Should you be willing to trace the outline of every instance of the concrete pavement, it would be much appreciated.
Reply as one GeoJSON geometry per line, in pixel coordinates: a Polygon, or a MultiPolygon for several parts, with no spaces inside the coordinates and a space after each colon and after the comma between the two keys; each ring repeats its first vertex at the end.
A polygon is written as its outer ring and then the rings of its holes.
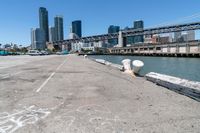
{"type": "Polygon", "coordinates": [[[169,133],[178,132],[182,133],[195,132],[200,132],[200,103],[189,98],[166,89],[151,83],[142,78],[133,78],[113,68],[99,64],[84,58],[73,55],[65,56],[28,57],[19,59],[17,64],[7,67],[8,62],[1,65],[0,74],[0,132],[33,133],[142,133],[151,132],[159,133],[164,132],[169,133]]]}

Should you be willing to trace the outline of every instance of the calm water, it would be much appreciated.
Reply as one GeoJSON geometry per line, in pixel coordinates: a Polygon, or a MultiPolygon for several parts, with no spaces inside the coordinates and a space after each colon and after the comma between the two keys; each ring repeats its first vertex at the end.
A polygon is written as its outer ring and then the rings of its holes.
{"type": "Polygon", "coordinates": [[[149,72],[156,72],[169,75],[191,80],[196,81],[200,81],[200,58],[185,58],[167,57],[155,57],[137,56],[121,56],[103,55],[99,55],[95,56],[89,56],[98,59],[102,59],[118,64],[122,64],[121,62],[123,59],[140,60],[144,62],[144,66],[140,73],[142,75],[144,75],[149,72]]]}

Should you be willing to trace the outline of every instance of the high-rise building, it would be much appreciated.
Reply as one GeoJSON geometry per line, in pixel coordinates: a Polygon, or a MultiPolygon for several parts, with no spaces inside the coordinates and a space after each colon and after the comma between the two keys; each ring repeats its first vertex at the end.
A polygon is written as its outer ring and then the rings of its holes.
{"type": "Polygon", "coordinates": [[[81,38],[82,36],[82,24],[81,20],[75,20],[77,21],[73,21],[72,24],[72,33],[76,34],[77,36],[81,38]]]}
{"type": "MultiPolygon", "coordinates": [[[[108,34],[117,33],[120,31],[120,27],[118,26],[110,25],[108,29],[108,34]]],[[[112,45],[109,47],[113,47],[113,46],[118,44],[118,39],[110,39],[109,38],[108,43],[112,45]]]]}
{"type": "Polygon", "coordinates": [[[38,49],[42,50],[46,48],[46,46],[45,33],[43,29],[37,28],[35,29],[31,29],[31,48],[34,49],[38,49]]]}
{"type": "MultiPolygon", "coordinates": [[[[144,28],[144,22],[141,20],[137,21],[134,21],[134,29],[138,29],[139,30],[144,28]]],[[[144,36],[142,35],[137,35],[139,36],[134,36],[132,40],[133,40],[134,43],[139,43],[144,42],[144,36]]]]}
{"type": "Polygon", "coordinates": [[[115,33],[119,32],[120,28],[119,26],[110,25],[108,29],[108,34],[111,33],[115,33]]]}
{"type": "Polygon", "coordinates": [[[143,29],[144,27],[144,22],[141,20],[137,20],[139,21],[134,21],[134,29],[141,29],[139,28],[143,29]]]}
{"type": "Polygon", "coordinates": [[[50,27],[49,30],[49,42],[53,42],[56,41],[56,36],[55,27],[50,27]]]}
{"type": "MultiPolygon", "coordinates": [[[[132,45],[136,43],[139,43],[144,42],[144,36],[142,35],[139,35],[135,36],[131,36],[127,37],[127,44],[132,45]]],[[[137,20],[139,21],[134,21],[133,24],[133,29],[138,30],[142,30],[144,27],[144,22],[141,20],[137,20]]]]}
{"type": "Polygon", "coordinates": [[[39,9],[39,19],[40,29],[43,29],[45,33],[45,41],[49,41],[49,32],[48,29],[49,31],[48,18],[48,11],[45,9],[47,8],[41,7],[39,9]]]}
{"type": "Polygon", "coordinates": [[[54,18],[55,28],[55,34],[56,38],[55,36],[56,41],[60,41],[64,39],[64,35],[63,24],[63,17],[61,16],[57,16],[54,18]]]}

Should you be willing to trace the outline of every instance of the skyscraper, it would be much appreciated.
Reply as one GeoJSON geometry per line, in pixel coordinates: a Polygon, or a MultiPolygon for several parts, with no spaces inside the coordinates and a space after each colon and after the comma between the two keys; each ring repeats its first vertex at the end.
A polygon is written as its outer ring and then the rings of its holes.
{"type": "Polygon", "coordinates": [[[45,41],[49,41],[49,32],[48,17],[48,11],[45,9],[47,8],[41,7],[39,9],[39,19],[40,29],[43,29],[45,33],[45,41]]]}
{"type": "MultiPolygon", "coordinates": [[[[110,25],[108,29],[108,34],[117,33],[120,31],[120,27],[118,26],[110,25]]],[[[118,39],[110,39],[109,38],[108,43],[112,44],[111,45],[112,48],[113,46],[118,44],[118,39]]]]}
{"type": "MultiPolygon", "coordinates": [[[[141,30],[144,28],[144,22],[141,20],[137,21],[134,21],[134,29],[141,30]]],[[[137,43],[144,42],[144,36],[142,35],[137,35],[139,36],[134,36],[133,39],[134,43],[137,43]]]]}
{"type": "Polygon", "coordinates": [[[136,20],[138,21],[134,21],[134,29],[138,29],[142,28],[143,30],[144,26],[144,22],[141,20],[136,20]]]}
{"type": "Polygon", "coordinates": [[[108,34],[112,33],[116,33],[119,32],[120,28],[119,26],[110,25],[108,29],[108,34]]]}
{"type": "Polygon", "coordinates": [[[56,41],[60,41],[64,39],[64,35],[63,24],[63,17],[61,16],[57,16],[54,18],[55,28],[55,39],[56,41]]]}
{"type": "Polygon", "coordinates": [[[77,21],[73,21],[72,24],[72,33],[76,34],[77,36],[81,38],[82,36],[82,24],[81,20],[75,20],[77,21]]]}
{"type": "Polygon", "coordinates": [[[34,49],[38,49],[42,50],[46,48],[45,35],[45,33],[43,29],[37,28],[35,29],[31,29],[31,48],[34,49]]]}
{"type": "Polygon", "coordinates": [[[49,42],[53,42],[56,41],[56,36],[55,27],[50,27],[49,30],[49,42]]]}

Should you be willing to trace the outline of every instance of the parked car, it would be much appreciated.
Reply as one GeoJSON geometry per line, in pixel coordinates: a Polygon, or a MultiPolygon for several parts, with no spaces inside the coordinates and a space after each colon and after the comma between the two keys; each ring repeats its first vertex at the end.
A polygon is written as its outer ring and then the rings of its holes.
{"type": "Polygon", "coordinates": [[[56,55],[62,55],[62,53],[60,52],[56,52],[56,55]]]}
{"type": "Polygon", "coordinates": [[[28,53],[28,55],[33,56],[43,55],[42,54],[40,51],[36,50],[29,50],[28,53]]]}
{"type": "Polygon", "coordinates": [[[46,51],[41,51],[41,54],[44,55],[48,55],[50,54],[46,51]]]}

